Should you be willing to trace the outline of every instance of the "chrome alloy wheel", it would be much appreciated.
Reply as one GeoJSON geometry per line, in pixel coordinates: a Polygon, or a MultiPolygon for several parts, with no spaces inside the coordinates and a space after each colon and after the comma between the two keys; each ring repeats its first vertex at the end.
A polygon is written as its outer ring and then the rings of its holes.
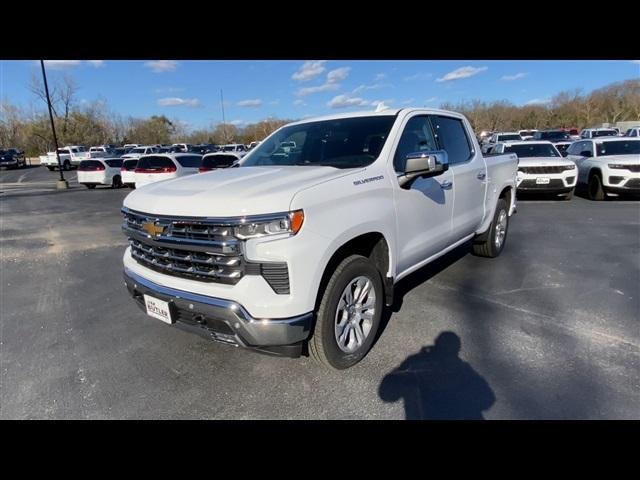
{"type": "Polygon", "coordinates": [[[376,296],[373,282],[365,276],[358,276],[349,282],[343,291],[337,306],[334,329],[336,342],[341,350],[347,353],[353,353],[363,345],[371,330],[375,311],[376,296]]]}
{"type": "Polygon", "coordinates": [[[507,214],[505,210],[501,210],[497,222],[495,232],[495,245],[499,250],[504,240],[506,234],[507,226],[507,214]]]}

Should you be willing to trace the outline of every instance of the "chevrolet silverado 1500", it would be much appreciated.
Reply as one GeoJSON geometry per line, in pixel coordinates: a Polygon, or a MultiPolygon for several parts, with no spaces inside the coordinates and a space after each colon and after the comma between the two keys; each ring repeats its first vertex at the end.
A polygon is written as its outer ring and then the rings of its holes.
{"type": "Polygon", "coordinates": [[[123,206],[123,230],[131,242],[124,255],[124,280],[130,294],[149,316],[222,342],[270,353],[296,357],[308,351],[319,362],[337,369],[349,368],[363,358],[374,342],[384,306],[392,305],[394,284],[455,247],[472,240],[475,254],[495,258],[505,246],[509,218],[515,210],[517,157],[512,153],[484,158],[468,120],[461,114],[441,110],[410,108],[334,115],[289,124],[275,131],[233,167],[144,186],[126,196],[123,206]]]}

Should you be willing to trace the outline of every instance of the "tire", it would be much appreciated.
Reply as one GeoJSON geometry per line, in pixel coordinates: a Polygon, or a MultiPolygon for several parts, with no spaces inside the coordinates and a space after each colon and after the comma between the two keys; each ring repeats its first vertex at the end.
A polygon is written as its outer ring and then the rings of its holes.
{"type": "Polygon", "coordinates": [[[95,189],[96,185],[94,184],[85,184],[85,186],[89,189],[95,189]]]}
{"type": "Polygon", "coordinates": [[[507,238],[509,217],[508,214],[508,207],[506,201],[501,197],[497,203],[496,208],[494,213],[494,217],[488,230],[474,239],[472,249],[474,255],[491,258],[497,257],[503,249],[507,238]],[[498,243],[499,236],[501,237],[498,243]]]}
{"type": "Polygon", "coordinates": [[[369,351],[376,337],[380,325],[383,306],[384,289],[380,273],[371,260],[361,255],[351,255],[340,262],[331,276],[322,294],[320,305],[317,311],[315,327],[313,334],[309,341],[309,354],[319,363],[325,366],[340,370],[348,368],[359,362],[369,351]],[[362,318],[356,312],[357,318],[346,309],[338,309],[344,295],[358,293],[358,281],[360,285],[369,286],[368,292],[364,298],[365,305],[370,304],[369,308],[360,309],[361,314],[369,312],[370,316],[362,318]],[[346,324],[341,331],[339,325],[340,321],[346,324]],[[341,347],[338,342],[338,338],[342,338],[341,347]],[[375,294],[374,298],[371,297],[371,292],[375,294]]]}
{"type": "Polygon", "coordinates": [[[568,201],[572,199],[574,195],[574,190],[571,190],[571,191],[566,194],[565,193],[564,200],[568,201]]]}
{"type": "Polygon", "coordinates": [[[65,171],[69,171],[70,169],[70,163],[67,161],[66,160],[63,164],[63,170],[65,171]]]}
{"type": "Polygon", "coordinates": [[[599,174],[595,173],[590,176],[588,186],[588,196],[590,200],[595,201],[601,201],[605,199],[605,194],[604,189],[602,185],[602,181],[599,174]]]}
{"type": "Polygon", "coordinates": [[[55,167],[49,166],[47,166],[47,169],[50,171],[54,171],[55,167]]]}
{"type": "Polygon", "coordinates": [[[122,186],[121,178],[119,175],[115,175],[112,180],[112,188],[121,188],[122,186]]]}

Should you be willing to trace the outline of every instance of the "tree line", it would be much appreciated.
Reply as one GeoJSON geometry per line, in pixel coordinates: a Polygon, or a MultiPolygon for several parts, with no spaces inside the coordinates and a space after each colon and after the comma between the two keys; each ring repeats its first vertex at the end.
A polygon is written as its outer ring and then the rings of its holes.
{"type": "MultiPolygon", "coordinates": [[[[136,143],[143,144],[198,143],[248,143],[263,139],[278,128],[293,120],[270,118],[241,127],[227,123],[189,131],[181,121],[157,114],[145,119],[124,116],[111,110],[106,101],[100,98],[90,102],[79,102],[77,97],[78,85],[70,76],[64,76],[51,82],[50,94],[59,145],[89,145],[136,143]]],[[[531,128],[539,129],[565,127],[585,128],[601,123],[640,119],[640,80],[633,79],[611,84],[586,94],[579,89],[558,93],[545,104],[518,106],[506,101],[486,102],[479,100],[440,104],[440,108],[461,112],[468,117],[475,130],[507,131],[531,128]]],[[[5,148],[12,147],[24,150],[28,156],[37,156],[53,149],[53,140],[42,81],[35,76],[30,81],[29,88],[41,108],[29,110],[5,100],[0,106],[0,145],[5,148]]]]}

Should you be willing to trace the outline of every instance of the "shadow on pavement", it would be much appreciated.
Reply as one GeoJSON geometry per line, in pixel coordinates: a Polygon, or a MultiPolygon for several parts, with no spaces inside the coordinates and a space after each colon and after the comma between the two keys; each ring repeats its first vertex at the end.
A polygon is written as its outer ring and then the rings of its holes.
{"type": "Polygon", "coordinates": [[[407,420],[440,420],[449,419],[472,420],[484,420],[483,411],[487,410],[494,404],[496,399],[493,391],[485,379],[481,376],[466,362],[459,358],[461,341],[458,335],[448,330],[439,334],[433,346],[423,347],[419,353],[410,356],[400,365],[384,377],[378,389],[379,397],[386,402],[394,402],[403,399],[407,420]]]}

